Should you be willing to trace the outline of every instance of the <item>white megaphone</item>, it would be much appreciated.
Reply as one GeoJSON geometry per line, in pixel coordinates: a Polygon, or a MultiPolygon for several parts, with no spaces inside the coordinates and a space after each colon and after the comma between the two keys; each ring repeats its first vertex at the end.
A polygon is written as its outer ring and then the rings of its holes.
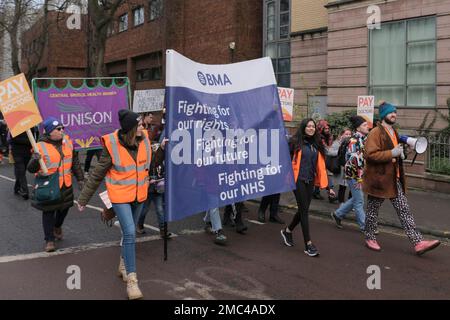
{"type": "Polygon", "coordinates": [[[424,137],[417,137],[415,138],[404,135],[400,136],[400,142],[409,145],[416,153],[412,161],[411,167],[413,165],[415,161],[418,154],[421,154],[425,152],[428,146],[428,142],[426,138],[424,137]]]}

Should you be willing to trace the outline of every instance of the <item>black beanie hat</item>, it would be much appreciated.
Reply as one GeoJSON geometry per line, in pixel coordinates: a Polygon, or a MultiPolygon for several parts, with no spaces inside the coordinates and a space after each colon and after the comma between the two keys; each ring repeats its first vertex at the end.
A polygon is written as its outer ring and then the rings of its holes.
{"type": "Polygon", "coordinates": [[[118,113],[120,125],[123,132],[124,133],[126,133],[132,129],[138,124],[140,119],[140,115],[129,110],[125,109],[121,109],[118,113]]]}
{"type": "Polygon", "coordinates": [[[356,116],[352,116],[350,119],[350,121],[352,124],[353,129],[355,129],[355,130],[362,124],[367,121],[362,117],[357,115],[356,116]]]}

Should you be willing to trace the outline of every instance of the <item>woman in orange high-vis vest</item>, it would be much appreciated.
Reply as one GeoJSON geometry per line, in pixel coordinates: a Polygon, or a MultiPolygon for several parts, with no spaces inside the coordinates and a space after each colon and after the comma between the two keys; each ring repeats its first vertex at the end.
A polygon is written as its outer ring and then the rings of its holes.
{"type": "MultiPolygon", "coordinates": [[[[292,232],[299,223],[301,224],[304,239],[305,249],[305,254],[312,257],[320,255],[318,251],[311,241],[309,230],[309,221],[308,212],[314,188],[315,185],[323,189],[328,187],[328,178],[325,163],[325,150],[318,133],[316,129],[316,124],[313,119],[304,119],[296,133],[290,141],[290,147],[294,176],[296,183],[296,190],[294,190],[298,208],[297,212],[289,226],[281,230],[281,234],[285,245],[290,246],[294,246],[292,232]]],[[[330,189],[330,194],[335,193],[330,189]]]]}
{"type": "Polygon", "coordinates": [[[55,240],[62,240],[62,226],[69,209],[73,204],[72,173],[76,176],[79,188],[83,185],[84,176],[78,158],[78,154],[74,151],[72,143],[68,135],[64,135],[64,127],[56,118],[50,117],[43,122],[44,134],[37,144],[40,153],[34,153],[27,167],[29,172],[37,174],[41,172],[39,160],[42,157],[48,170],[48,174],[59,172],[59,185],[61,193],[61,198],[59,202],[55,204],[43,204],[36,202],[32,202],[32,206],[43,212],[43,226],[46,244],[45,249],[46,252],[52,252],[56,250],[55,240]]]}
{"type": "Polygon", "coordinates": [[[138,299],[144,297],[138,286],[136,270],[136,257],[135,248],[136,224],[141,212],[144,203],[147,198],[149,182],[149,171],[152,150],[148,135],[143,126],[143,121],[139,115],[129,110],[119,110],[119,120],[121,129],[102,137],[103,147],[102,154],[97,165],[93,171],[80,194],[78,201],[79,211],[83,210],[104,179],[107,191],[115,213],[119,220],[122,233],[122,243],[118,274],[127,284],[127,292],[129,300],[138,299]]]}

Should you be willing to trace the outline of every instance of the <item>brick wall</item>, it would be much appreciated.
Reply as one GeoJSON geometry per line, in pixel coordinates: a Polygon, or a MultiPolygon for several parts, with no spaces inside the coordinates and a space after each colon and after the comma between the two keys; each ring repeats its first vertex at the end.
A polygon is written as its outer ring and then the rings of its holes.
{"type": "Polygon", "coordinates": [[[222,64],[258,58],[262,55],[262,0],[256,0],[241,1],[235,0],[221,1],[211,0],[164,1],[166,15],[150,23],[147,18],[147,1],[136,1],[145,5],[146,21],[142,26],[133,27],[131,9],[128,5],[122,6],[118,12],[118,16],[129,11],[129,27],[127,31],[116,34],[108,38],[105,60],[108,66],[112,63],[118,61],[127,61],[127,71],[132,83],[133,89],[160,88],[164,86],[164,76],[165,62],[164,53],[166,49],[174,49],[192,59],[202,63],[213,64],[222,64]],[[133,61],[138,57],[157,51],[162,51],[163,78],[159,81],[152,81],[136,82],[133,67],[133,61]],[[236,42],[236,48],[233,53],[229,48],[229,42],[236,42]]]}
{"type": "MultiPolygon", "coordinates": [[[[328,16],[328,102],[329,113],[348,107],[356,107],[356,99],[357,95],[368,93],[368,30],[366,26],[368,15],[366,11],[369,4],[376,4],[380,7],[382,22],[407,19],[430,15],[436,15],[437,31],[437,103],[436,107],[447,114],[446,100],[450,95],[450,79],[448,75],[450,71],[450,0],[400,0],[381,3],[373,1],[356,1],[330,8],[328,16]]],[[[417,128],[428,112],[432,116],[434,112],[432,108],[414,109],[399,109],[400,122],[403,129],[412,131],[417,128]]],[[[440,117],[433,128],[437,129],[442,128],[446,124],[440,117]]]]}
{"type": "Polygon", "coordinates": [[[312,34],[307,34],[300,36],[296,36],[291,39],[291,87],[295,89],[294,104],[299,105],[300,109],[295,110],[295,116],[298,116],[300,112],[305,112],[307,104],[307,94],[327,95],[327,40],[326,33],[316,33],[312,34]]]}

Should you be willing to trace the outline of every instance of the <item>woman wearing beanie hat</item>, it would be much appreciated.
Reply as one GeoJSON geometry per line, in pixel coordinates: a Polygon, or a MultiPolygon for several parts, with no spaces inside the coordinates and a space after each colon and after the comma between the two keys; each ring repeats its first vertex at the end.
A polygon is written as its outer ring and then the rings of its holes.
{"type": "Polygon", "coordinates": [[[362,116],[353,116],[349,119],[355,131],[347,146],[346,161],[344,168],[345,175],[353,197],[349,199],[334,212],[331,215],[335,222],[338,228],[342,228],[341,220],[353,209],[355,209],[356,217],[361,231],[363,232],[365,228],[364,195],[362,191],[362,184],[364,169],[364,145],[369,129],[367,121],[362,116]]]}
{"type": "Polygon", "coordinates": [[[390,103],[382,102],[379,107],[379,114],[381,122],[378,126],[371,130],[366,142],[365,151],[366,165],[363,186],[364,192],[368,194],[368,200],[366,216],[366,228],[365,232],[366,240],[366,245],[370,250],[379,251],[382,249],[376,240],[375,231],[377,226],[378,212],[385,199],[390,199],[391,202],[395,209],[407,236],[414,247],[416,254],[420,255],[439,246],[440,242],[438,240],[426,241],[416,227],[413,216],[410,211],[405,193],[405,177],[402,158],[403,148],[399,141],[399,137],[397,132],[393,126],[396,123],[397,117],[396,107],[390,103]]]}
{"type": "Polygon", "coordinates": [[[129,300],[138,299],[144,297],[138,286],[136,270],[136,255],[135,251],[136,223],[148,194],[149,176],[148,172],[151,161],[151,147],[147,132],[144,129],[142,120],[138,114],[128,110],[119,110],[119,120],[121,129],[102,137],[103,147],[102,155],[97,165],[90,176],[78,199],[79,210],[83,211],[85,207],[101,183],[105,180],[107,191],[115,213],[119,220],[123,236],[119,264],[118,274],[127,284],[127,292],[129,300]]]}
{"type": "Polygon", "coordinates": [[[62,226],[74,199],[72,183],[72,175],[75,176],[78,182],[78,188],[82,187],[84,176],[78,158],[78,153],[74,151],[72,142],[68,135],[64,134],[64,127],[56,118],[50,117],[43,121],[44,135],[41,136],[37,145],[39,152],[33,154],[32,159],[28,165],[27,170],[32,173],[39,174],[43,173],[39,161],[42,157],[47,167],[49,175],[59,173],[60,200],[51,204],[34,201],[31,203],[33,207],[43,212],[43,227],[46,241],[45,252],[51,252],[56,251],[55,240],[62,240],[62,226]]]}

